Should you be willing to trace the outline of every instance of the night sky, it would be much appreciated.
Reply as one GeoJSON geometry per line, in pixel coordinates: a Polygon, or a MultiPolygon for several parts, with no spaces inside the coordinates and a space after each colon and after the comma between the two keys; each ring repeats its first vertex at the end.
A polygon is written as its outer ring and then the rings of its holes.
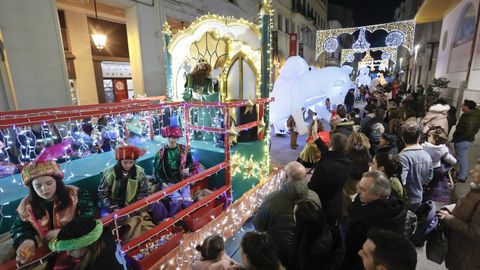
{"type": "Polygon", "coordinates": [[[395,9],[404,1],[402,0],[329,0],[329,2],[349,8],[353,11],[355,23],[355,26],[359,26],[391,22],[392,21],[395,9]]]}

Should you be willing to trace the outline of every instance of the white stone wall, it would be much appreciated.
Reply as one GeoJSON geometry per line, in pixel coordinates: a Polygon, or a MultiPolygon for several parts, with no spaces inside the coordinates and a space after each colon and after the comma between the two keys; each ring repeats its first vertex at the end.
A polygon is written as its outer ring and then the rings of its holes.
{"type": "MultiPolygon", "coordinates": [[[[439,51],[437,61],[437,65],[435,75],[437,77],[443,76],[452,82],[448,85],[453,88],[459,88],[461,84],[466,78],[468,63],[470,56],[472,42],[468,42],[452,49],[461,16],[466,6],[470,3],[474,4],[474,9],[478,11],[479,0],[464,0],[460,3],[444,17],[442,25],[442,31],[440,39],[439,51]]],[[[480,50],[478,45],[475,51],[469,82],[467,84],[467,89],[464,94],[463,98],[475,100],[478,103],[480,103],[480,50]]],[[[477,35],[477,45],[480,40],[477,35]]]]}
{"type": "Polygon", "coordinates": [[[70,105],[71,101],[68,95],[69,88],[62,44],[60,34],[56,5],[54,0],[0,0],[0,27],[2,31],[13,82],[15,95],[18,101],[18,109],[27,109],[70,105]]]}

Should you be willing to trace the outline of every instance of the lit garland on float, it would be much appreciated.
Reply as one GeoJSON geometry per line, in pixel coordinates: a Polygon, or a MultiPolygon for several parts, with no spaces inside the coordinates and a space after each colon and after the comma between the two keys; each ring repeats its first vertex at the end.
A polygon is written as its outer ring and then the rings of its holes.
{"type": "Polygon", "coordinates": [[[207,237],[214,234],[219,234],[225,239],[232,237],[235,241],[235,236],[241,233],[243,224],[248,220],[261,204],[267,195],[279,189],[285,180],[286,176],[284,171],[274,167],[273,169],[278,172],[273,174],[270,179],[261,182],[250,190],[237,200],[219,216],[202,228],[195,232],[185,234],[183,240],[178,247],[177,247],[168,254],[164,256],[160,260],[160,269],[188,269],[189,265],[193,258],[199,252],[194,248],[199,244],[207,237]]]}

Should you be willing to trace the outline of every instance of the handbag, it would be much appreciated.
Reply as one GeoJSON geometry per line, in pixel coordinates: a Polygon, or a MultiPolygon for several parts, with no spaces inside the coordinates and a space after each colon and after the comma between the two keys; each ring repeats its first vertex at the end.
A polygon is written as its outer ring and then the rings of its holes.
{"type": "Polygon", "coordinates": [[[445,224],[439,222],[436,229],[431,234],[427,241],[426,246],[426,255],[427,259],[434,262],[438,264],[442,264],[445,260],[447,255],[448,247],[448,241],[447,228],[445,224]]]}

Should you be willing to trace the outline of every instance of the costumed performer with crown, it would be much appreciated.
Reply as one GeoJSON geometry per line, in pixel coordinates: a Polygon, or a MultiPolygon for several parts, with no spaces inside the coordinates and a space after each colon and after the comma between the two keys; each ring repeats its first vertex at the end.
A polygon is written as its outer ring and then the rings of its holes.
{"type": "MultiPolygon", "coordinates": [[[[69,141],[44,149],[34,162],[27,165],[23,168],[21,176],[23,183],[29,190],[29,195],[24,198],[20,203],[17,209],[18,215],[10,230],[11,237],[13,241],[13,246],[16,250],[16,260],[22,264],[31,261],[34,257],[36,247],[44,245],[50,240],[56,237],[61,228],[69,222],[75,217],[93,217],[95,210],[90,196],[87,191],[74,186],[64,184],[63,181],[64,174],[62,170],[53,158],[63,155],[64,150],[70,143],[69,141]]],[[[57,267],[63,264],[67,254],[63,253],[49,260],[49,264],[53,264],[57,267]]]]}
{"type": "MultiPolygon", "coordinates": [[[[179,127],[176,112],[173,112],[169,126],[161,128],[161,135],[166,138],[168,138],[168,144],[160,149],[156,155],[154,161],[154,168],[155,178],[158,183],[158,189],[162,189],[174,184],[181,182],[185,178],[189,177],[193,171],[193,165],[194,167],[192,156],[188,148],[184,145],[178,143],[178,139],[183,136],[181,128],[179,127]]],[[[193,200],[190,193],[190,185],[186,185],[186,186],[168,196],[170,197],[168,216],[172,216],[180,211],[181,207],[187,207],[193,203],[193,200]]]]}
{"type": "MultiPolygon", "coordinates": [[[[212,66],[203,59],[199,59],[197,64],[191,73],[187,75],[187,80],[185,84],[185,90],[183,93],[183,99],[187,101],[218,102],[219,98],[218,92],[216,92],[211,76],[212,66]]],[[[192,115],[191,118],[195,124],[199,126],[212,127],[212,120],[215,116],[215,111],[211,108],[200,107],[196,110],[191,111],[198,113],[192,115]]],[[[206,132],[202,132],[194,131],[194,139],[213,140],[213,134],[206,132]]]]}
{"type": "MultiPolygon", "coordinates": [[[[100,213],[102,217],[127,206],[150,195],[149,190],[148,181],[143,168],[136,164],[136,160],[145,154],[145,149],[139,148],[135,146],[129,145],[117,147],[115,151],[116,164],[106,169],[102,173],[102,177],[98,189],[98,194],[100,213]]],[[[128,241],[137,237],[154,226],[153,222],[157,223],[163,220],[163,216],[158,218],[156,212],[160,203],[152,203],[145,209],[141,209],[133,215],[129,215],[128,218],[121,218],[120,222],[123,228],[119,235],[123,241],[128,241]]],[[[164,211],[161,206],[160,211],[164,211]]]]}
{"type": "Polygon", "coordinates": [[[148,184],[144,169],[136,164],[136,160],[144,154],[146,150],[133,146],[121,146],[116,148],[115,152],[116,164],[106,169],[102,173],[102,177],[98,189],[99,204],[101,216],[107,215],[117,209],[122,208],[148,196],[148,184]]]}

